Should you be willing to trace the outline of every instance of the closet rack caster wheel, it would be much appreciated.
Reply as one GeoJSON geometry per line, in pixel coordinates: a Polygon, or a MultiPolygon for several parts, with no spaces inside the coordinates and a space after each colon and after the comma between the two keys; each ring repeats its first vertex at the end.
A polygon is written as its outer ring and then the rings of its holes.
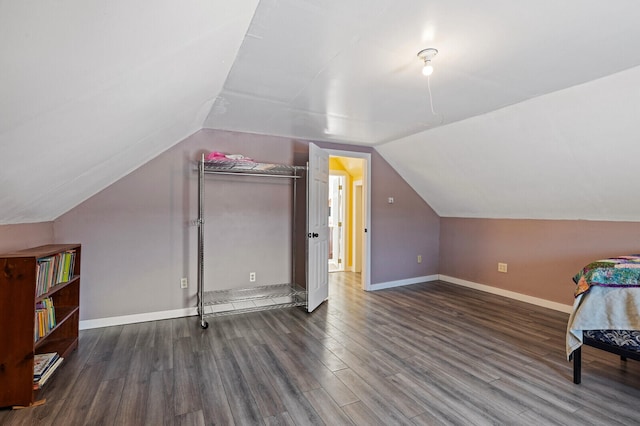
{"type": "Polygon", "coordinates": [[[208,322],[203,320],[201,322],[201,328],[203,329],[207,329],[208,327],[208,322]]]}

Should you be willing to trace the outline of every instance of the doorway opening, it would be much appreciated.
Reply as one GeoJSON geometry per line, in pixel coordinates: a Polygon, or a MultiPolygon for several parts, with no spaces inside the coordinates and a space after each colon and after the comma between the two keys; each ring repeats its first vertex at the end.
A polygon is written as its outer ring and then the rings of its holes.
{"type": "Polygon", "coordinates": [[[327,267],[332,277],[331,282],[341,281],[348,276],[348,281],[364,290],[370,290],[370,248],[368,231],[367,227],[370,222],[369,202],[370,198],[369,172],[370,154],[356,152],[332,150],[326,150],[329,154],[329,198],[328,202],[330,206],[329,225],[330,244],[329,261],[327,267]],[[336,274],[345,275],[341,278],[336,274]]]}
{"type": "Polygon", "coordinates": [[[346,234],[348,231],[348,224],[346,220],[346,214],[347,208],[345,204],[348,198],[348,192],[347,181],[348,173],[330,169],[329,176],[329,217],[328,221],[329,231],[329,272],[341,272],[345,270],[345,250],[346,234]]]}

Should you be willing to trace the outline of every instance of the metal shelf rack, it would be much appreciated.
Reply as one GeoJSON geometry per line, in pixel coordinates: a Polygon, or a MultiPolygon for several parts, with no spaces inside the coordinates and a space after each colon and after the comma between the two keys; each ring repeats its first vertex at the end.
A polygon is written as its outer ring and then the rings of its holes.
{"type": "Polygon", "coordinates": [[[300,306],[306,306],[307,291],[291,284],[278,284],[251,288],[211,291],[204,292],[203,301],[205,316],[220,316],[266,310],[300,306]]]}
{"type": "MultiPolygon", "coordinates": [[[[204,179],[207,174],[246,176],[273,178],[287,178],[293,180],[293,203],[295,207],[296,182],[307,171],[307,167],[238,160],[205,160],[204,153],[198,164],[198,217],[197,221],[198,231],[198,312],[201,327],[205,329],[209,326],[205,318],[227,315],[307,305],[307,291],[293,284],[280,284],[248,288],[226,290],[204,291],[204,200],[205,196],[204,179]]],[[[292,269],[295,269],[295,238],[292,248],[292,269]]],[[[292,228],[295,229],[295,210],[294,208],[292,228]]],[[[292,278],[296,270],[292,270],[292,278]]]]}

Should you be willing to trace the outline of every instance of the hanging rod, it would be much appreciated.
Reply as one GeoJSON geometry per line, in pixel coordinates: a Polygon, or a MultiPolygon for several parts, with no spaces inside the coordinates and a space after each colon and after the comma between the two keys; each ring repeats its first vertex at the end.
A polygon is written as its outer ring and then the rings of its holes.
{"type": "Polygon", "coordinates": [[[235,172],[213,171],[206,171],[205,169],[204,173],[207,174],[233,175],[250,176],[264,177],[283,178],[298,179],[302,177],[298,175],[271,174],[262,173],[240,172],[235,172]]]}

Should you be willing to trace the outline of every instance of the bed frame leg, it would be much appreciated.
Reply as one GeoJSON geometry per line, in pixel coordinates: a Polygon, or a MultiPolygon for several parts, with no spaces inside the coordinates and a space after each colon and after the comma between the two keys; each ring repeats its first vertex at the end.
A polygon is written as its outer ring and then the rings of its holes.
{"type": "Polygon", "coordinates": [[[572,354],[573,362],[573,380],[575,384],[580,384],[581,382],[581,348],[577,348],[572,354]]]}
{"type": "Polygon", "coordinates": [[[623,355],[620,356],[621,361],[626,361],[627,359],[627,357],[623,355]]]}

